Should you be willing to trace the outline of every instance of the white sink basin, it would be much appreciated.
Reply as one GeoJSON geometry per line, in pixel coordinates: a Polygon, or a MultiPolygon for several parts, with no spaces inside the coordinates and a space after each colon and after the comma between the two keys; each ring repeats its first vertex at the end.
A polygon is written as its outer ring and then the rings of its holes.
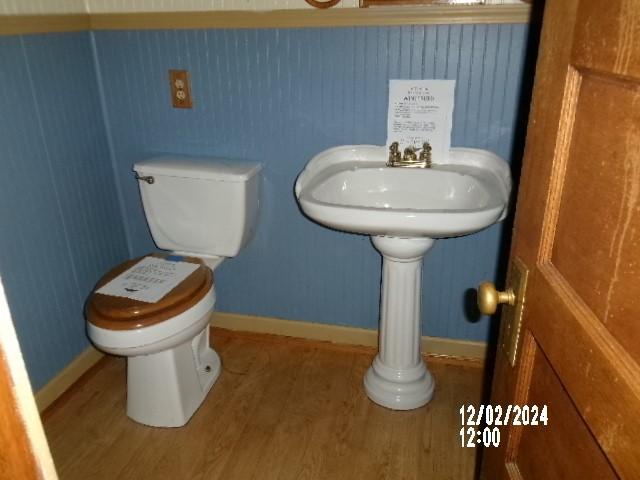
{"type": "Polygon", "coordinates": [[[386,167],[387,155],[385,147],[362,145],[335,147],[320,153],[311,159],[296,181],[295,191],[301,208],[311,218],[319,223],[337,229],[360,234],[440,238],[464,235],[478,231],[504,218],[511,186],[509,167],[503,160],[488,151],[463,148],[452,148],[447,164],[435,165],[431,169],[386,167]]]}
{"type": "Polygon", "coordinates": [[[429,169],[386,167],[387,152],[385,147],[361,145],[335,147],[322,152],[310,160],[296,181],[295,193],[302,210],[313,220],[329,227],[350,232],[371,235],[373,244],[383,257],[379,344],[379,351],[364,378],[364,387],[370,399],[387,408],[402,410],[418,408],[430,401],[434,393],[434,381],[421,356],[421,286],[423,257],[432,247],[436,238],[459,236],[479,231],[503,219],[506,215],[511,186],[509,166],[501,159],[488,151],[463,148],[450,149],[450,159],[429,169]]]}

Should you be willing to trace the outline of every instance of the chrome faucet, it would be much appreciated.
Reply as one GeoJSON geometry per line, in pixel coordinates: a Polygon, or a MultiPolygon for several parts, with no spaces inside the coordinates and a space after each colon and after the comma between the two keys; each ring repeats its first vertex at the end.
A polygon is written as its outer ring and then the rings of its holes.
{"type": "Polygon", "coordinates": [[[429,142],[425,142],[420,152],[419,156],[415,155],[418,149],[412,146],[408,147],[404,150],[404,155],[400,154],[399,146],[398,142],[393,142],[389,148],[389,156],[387,166],[392,167],[425,168],[431,168],[432,164],[431,157],[431,153],[432,149],[429,142]]]}

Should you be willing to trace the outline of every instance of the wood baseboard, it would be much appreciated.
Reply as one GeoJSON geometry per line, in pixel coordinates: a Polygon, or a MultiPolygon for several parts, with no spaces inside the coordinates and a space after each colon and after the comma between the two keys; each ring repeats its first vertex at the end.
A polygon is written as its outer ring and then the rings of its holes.
{"type": "MultiPolygon", "coordinates": [[[[222,312],[214,312],[210,325],[228,330],[277,335],[329,342],[339,344],[363,346],[376,348],[378,343],[378,331],[374,330],[325,324],[222,312]]],[[[41,413],[74,384],[102,358],[105,354],[90,346],[34,395],[38,409],[41,413]]],[[[422,350],[426,355],[484,362],[487,349],[486,343],[463,340],[422,336],[422,350]]]]}
{"type": "Polygon", "coordinates": [[[104,357],[104,354],[93,347],[94,346],[90,346],[79,355],[66,367],[35,394],[35,398],[38,409],[41,413],[75,383],[79,380],[81,376],[94,366],[98,361],[104,357]]]}
{"type": "MultiPolygon", "coordinates": [[[[378,347],[378,331],[374,330],[325,324],[281,319],[222,312],[213,312],[211,326],[232,330],[271,334],[337,343],[373,347],[378,347]]],[[[423,336],[421,345],[423,353],[434,356],[441,356],[485,362],[487,347],[486,343],[473,341],[435,337],[423,336]]]]}

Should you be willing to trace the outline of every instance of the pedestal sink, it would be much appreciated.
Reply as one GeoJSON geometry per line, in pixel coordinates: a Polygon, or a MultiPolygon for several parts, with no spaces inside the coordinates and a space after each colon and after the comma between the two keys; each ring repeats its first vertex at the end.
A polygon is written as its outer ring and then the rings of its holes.
{"type": "Polygon", "coordinates": [[[387,155],[385,147],[368,145],[334,147],[322,152],[311,159],[296,181],[295,194],[304,213],[316,222],[338,230],[371,236],[373,246],[383,255],[382,290],[379,341],[379,351],[365,376],[364,385],[369,398],[382,406],[398,410],[414,409],[426,404],[433,396],[434,382],[422,359],[420,349],[422,260],[436,239],[471,234],[502,220],[506,215],[511,186],[510,170],[505,161],[489,151],[464,148],[452,148],[448,159],[441,164],[435,159],[431,169],[386,167],[387,155]]]}

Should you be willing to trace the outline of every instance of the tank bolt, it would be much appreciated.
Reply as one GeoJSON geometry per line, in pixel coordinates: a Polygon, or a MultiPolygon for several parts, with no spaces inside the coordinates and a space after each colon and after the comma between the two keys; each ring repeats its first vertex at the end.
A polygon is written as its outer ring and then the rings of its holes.
{"type": "Polygon", "coordinates": [[[143,176],[139,175],[136,171],[135,176],[135,178],[140,181],[144,181],[151,185],[152,184],[156,181],[155,180],[153,176],[143,176]]]}
{"type": "Polygon", "coordinates": [[[208,364],[205,368],[205,370],[207,373],[211,372],[211,368],[208,364]]]}

